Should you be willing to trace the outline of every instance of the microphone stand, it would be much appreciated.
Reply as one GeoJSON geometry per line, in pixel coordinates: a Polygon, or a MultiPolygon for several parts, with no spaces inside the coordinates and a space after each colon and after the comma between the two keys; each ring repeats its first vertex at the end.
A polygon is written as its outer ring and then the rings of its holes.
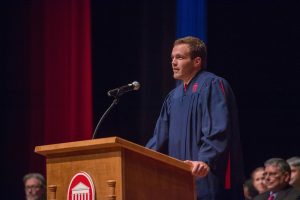
{"type": "Polygon", "coordinates": [[[115,98],[112,103],[102,116],[99,121],[94,131],[92,139],[95,139],[97,132],[98,129],[103,120],[109,112],[119,101],[118,95],[117,95],[113,97],[115,97],[115,98]]]}

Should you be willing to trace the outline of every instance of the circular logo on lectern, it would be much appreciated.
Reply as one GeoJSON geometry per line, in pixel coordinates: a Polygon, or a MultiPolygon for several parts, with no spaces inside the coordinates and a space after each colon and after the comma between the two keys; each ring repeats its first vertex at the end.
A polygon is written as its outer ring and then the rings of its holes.
{"type": "Polygon", "coordinates": [[[76,174],[75,174],[72,179],[69,185],[68,190],[67,200],[95,200],[95,194],[94,185],[92,180],[90,176],[85,172],[80,172],[76,174]]]}

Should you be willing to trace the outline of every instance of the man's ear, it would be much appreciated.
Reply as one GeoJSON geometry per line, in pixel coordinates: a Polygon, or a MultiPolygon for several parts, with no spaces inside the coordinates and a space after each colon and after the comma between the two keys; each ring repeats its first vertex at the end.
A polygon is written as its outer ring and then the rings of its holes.
{"type": "Polygon", "coordinates": [[[201,69],[202,64],[202,60],[201,57],[198,57],[194,58],[194,66],[197,68],[201,69]]]}
{"type": "Polygon", "coordinates": [[[290,180],[290,174],[288,172],[284,172],[284,178],[285,182],[289,182],[290,180]]]}

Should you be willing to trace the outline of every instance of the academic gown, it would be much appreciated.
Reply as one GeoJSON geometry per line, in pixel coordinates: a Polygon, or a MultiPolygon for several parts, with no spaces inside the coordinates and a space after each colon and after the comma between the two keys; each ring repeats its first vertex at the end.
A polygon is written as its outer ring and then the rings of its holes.
{"type": "Polygon", "coordinates": [[[197,199],[200,200],[242,199],[242,184],[244,180],[242,158],[240,146],[240,142],[236,104],[234,95],[227,81],[224,79],[206,71],[200,71],[190,82],[188,86],[181,84],[171,91],[166,98],[162,107],[160,115],[157,121],[153,136],[145,146],[149,148],[161,152],[178,159],[183,160],[205,161],[211,169],[207,177],[196,179],[197,199]],[[232,190],[226,190],[223,188],[229,188],[232,190]]]}

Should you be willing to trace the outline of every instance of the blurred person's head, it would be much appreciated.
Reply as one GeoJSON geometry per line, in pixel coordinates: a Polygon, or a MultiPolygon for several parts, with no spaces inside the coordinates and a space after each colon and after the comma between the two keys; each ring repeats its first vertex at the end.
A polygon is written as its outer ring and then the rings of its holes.
{"type": "Polygon", "coordinates": [[[243,188],[244,196],[246,200],[250,200],[254,198],[257,194],[258,196],[258,192],[253,185],[252,179],[249,179],[245,181],[243,185],[243,188]]]}
{"type": "Polygon", "coordinates": [[[251,173],[251,177],[252,179],[253,185],[258,192],[261,193],[265,192],[267,189],[265,182],[265,169],[263,167],[259,167],[257,168],[251,173]]]}
{"type": "Polygon", "coordinates": [[[300,157],[292,157],[288,159],[287,160],[288,164],[290,165],[291,171],[291,178],[289,184],[298,189],[300,189],[300,157]]]}
{"type": "Polygon", "coordinates": [[[41,174],[37,173],[28,173],[30,174],[26,174],[23,178],[24,186],[25,188],[26,200],[41,200],[45,199],[45,180],[43,176],[41,174]]]}
{"type": "Polygon", "coordinates": [[[265,182],[268,190],[272,192],[277,192],[281,190],[289,185],[291,170],[289,165],[284,159],[278,158],[272,158],[268,160],[267,160],[264,165],[265,165],[265,182]]]}

